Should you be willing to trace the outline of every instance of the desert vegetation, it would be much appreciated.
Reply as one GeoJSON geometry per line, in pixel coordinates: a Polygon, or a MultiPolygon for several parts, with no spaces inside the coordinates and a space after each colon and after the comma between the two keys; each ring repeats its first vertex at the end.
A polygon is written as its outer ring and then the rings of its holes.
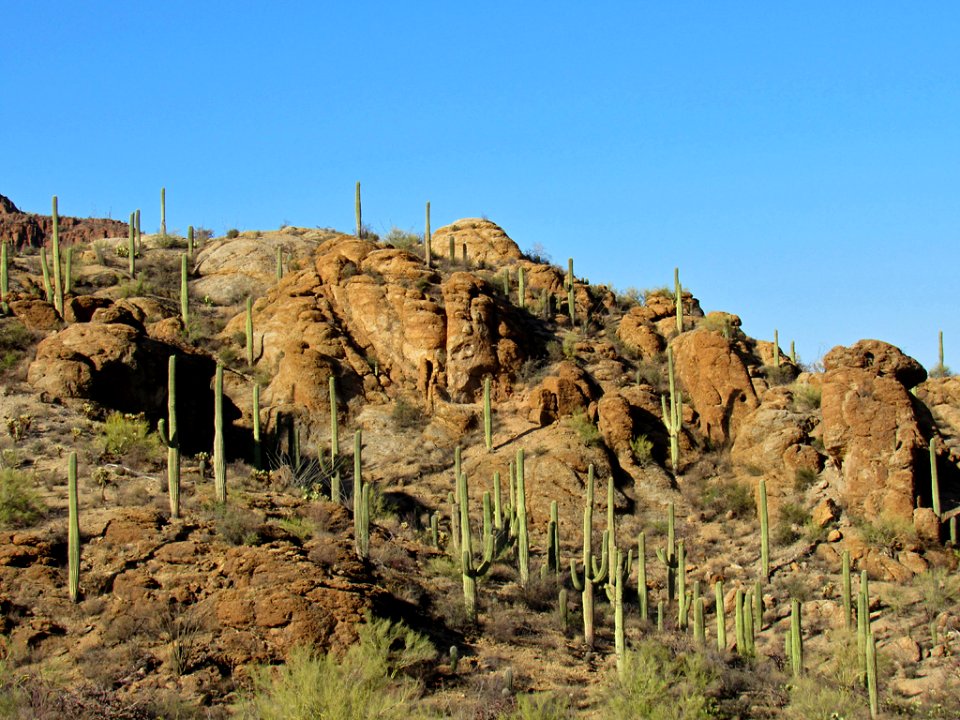
{"type": "Polygon", "coordinates": [[[179,234],[165,225],[157,235],[141,234],[136,212],[109,237],[60,236],[54,200],[50,234],[28,243],[11,232],[2,254],[0,506],[0,709],[2,717],[487,718],[947,718],[959,714],[960,583],[957,538],[960,385],[941,361],[931,374],[893,346],[873,340],[829,352],[820,371],[808,371],[774,341],[748,338],[732,313],[704,313],[675,268],[672,286],[624,295],[576,277],[572,258],[561,268],[540,248],[525,253],[494,222],[469,218],[431,231],[428,203],[424,234],[395,229],[380,240],[364,224],[358,182],[354,233],[283,226],[278,231],[179,234]]]}

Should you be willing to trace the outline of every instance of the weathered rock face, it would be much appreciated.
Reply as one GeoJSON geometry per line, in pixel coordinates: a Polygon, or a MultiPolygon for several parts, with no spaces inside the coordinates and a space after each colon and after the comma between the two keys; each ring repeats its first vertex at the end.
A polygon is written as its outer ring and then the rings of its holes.
{"type": "Polygon", "coordinates": [[[621,320],[617,329],[617,335],[627,346],[639,354],[641,358],[647,358],[655,356],[664,350],[665,342],[650,319],[648,309],[643,307],[634,307],[621,320]]]}
{"type": "Polygon", "coordinates": [[[466,246],[468,267],[481,262],[496,267],[508,262],[521,259],[522,253],[514,241],[510,239],[502,228],[491,221],[477,218],[465,218],[434,230],[432,234],[432,252],[435,257],[449,257],[449,244],[451,237],[454,242],[455,256],[458,263],[462,262],[463,247],[466,246]]]}
{"type": "Polygon", "coordinates": [[[590,404],[596,397],[597,393],[584,372],[572,362],[563,362],[558,366],[557,374],[546,377],[530,394],[528,400],[530,420],[544,426],[579,412],[586,412],[590,404]]]}
{"type": "MultiPolygon", "coordinates": [[[[328,412],[327,378],[336,373],[343,397],[393,395],[400,386],[415,387],[429,404],[435,399],[474,403],[482,387],[484,376],[495,377],[495,393],[518,372],[527,356],[520,341],[524,336],[524,315],[497,295],[485,280],[468,272],[453,272],[444,281],[415,254],[357,239],[332,239],[319,247],[312,268],[286,276],[253,306],[256,362],[270,370],[274,378],[266,392],[266,401],[276,406],[294,403],[308,412],[328,412]]],[[[239,315],[225,328],[225,335],[242,332],[244,317],[239,315]]]]}
{"type": "Polygon", "coordinates": [[[344,238],[348,237],[332,231],[299,229],[290,227],[277,232],[256,233],[246,232],[233,239],[222,238],[208,243],[196,254],[195,273],[200,277],[192,283],[191,292],[198,297],[208,297],[217,304],[226,305],[242,301],[248,296],[261,297],[276,281],[276,253],[280,248],[284,272],[290,272],[291,266],[298,269],[306,264],[318,246],[332,238],[344,238]]]}
{"type": "MultiPolygon", "coordinates": [[[[8,198],[0,195],[0,237],[11,238],[15,247],[39,247],[48,243],[52,235],[52,217],[21,212],[8,198]]],[[[128,234],[128,224],[110,219],[98,218],[80,218],[65,216],[59,216],[59,234],[61,243],[68,245],[110,237],[122,237],[128,234]]]]}
{"type": "MultiPolygon", "coordinates": [[[[136,322],[123,322],[125,316],[107,318],[120,321],[78,323],[70,325],[39,342],[35,359],[28,368],[27,380],[32,386],[55,400],[81,398],[93,400],[106,407],[124,412],[144,412],[157,417],[166,414],[167,362],[170,354],[178,353],[178,414],[185,448],[204,447],[211,437],[212,395],[210,384],[214,370],[212,361],[205,357],[184,353],[183,349],[151,339],[136,322]]],[[[97,310],[94,314],[113,311],[122,312],[123,308],[111,307],[97,310]]]]}
{"type": "Polygon", "coordinates": [[[721,333],[703,329],[696,329],[677,336],[671,343],[674,355],[675,371],[684,391],[685,401],[689,400],[696,409],[700,431],[715,443],[724,443],[734,438],[743,419],[758,406],[759,402],[746,367],[730,342],[721,333]]]}
{"type": "Polygon", "coordinates": [[[941,449],[945,450],[949,455],[951,462],[955,464],[960,462],[960,375],[942,378],[930,378],[916,388],[916,396],[930,409],[942,438],[941,449]]]}
{"type": "Polygon", "coordinates": [[[745,416],[741,422],[731,450],[731,459],[736,466],[761,469],[767,481],[767,489],[772,511],[775,515],[779,497],[795,495],[793,488],[796,472],[800,467],[819,472],[822,466],[821,456],[811,445],[811,432],[816,424],[814,413],[795,411],[792,402],[792,393],[786,388],[778,387],[767,391],[759,407],[745,416]]]}
{"type": "Polygon", "coordinates": [[[823,442],[826,452],[840,468],[842,481],[841,496],[847,509],[870,518],[885,515],[911,522],[913,517],[914,500],[918,492],[930,492],[919,487],[917,468],[928,459],[925,453],[926,442],[923,437],[913,399],[907,389],[923,379],[925,373],[920,365],[890,344],[865,339],[850,347],[833,348],[824,358],[825,371],[822,383],[823,442]]]}

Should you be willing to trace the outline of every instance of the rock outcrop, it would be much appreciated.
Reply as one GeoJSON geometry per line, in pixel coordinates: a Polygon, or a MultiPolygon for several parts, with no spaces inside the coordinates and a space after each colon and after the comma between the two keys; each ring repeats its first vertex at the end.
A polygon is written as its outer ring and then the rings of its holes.
{"type": "Polygon", "coordinates": [[[840,470],[842,503],[850,512],[871,518],[886,516],[912,522],[916,494],[929,495],[929,489],[920,487],[918,468],[927,462],[926,445],[914,399],[908,390],[926,377],[926,373],[918,363],[889,344],[874,340],[863,340],[850,347],[836,347],[824,357],[825,372],[822,383],[823,440],[825,451],[840,470]]]}
{"type": "Polygon", "coordinates": [[[684,391],[685,402],[689,401],[697,411],[697,421],[700,431],[713,442],[723,444],[734,438],[743,419],[760,404],[746,366],[731,342],[719,332],[703,329],[696,329],[677,336],[670,344],[673,350],[676,375],[684,391]]]}
{"type": "MultiPolygon", "coordinates": [[[[0,237],[12,239],[15,248],[39,247],[49,243],[52,233],[52,217],[22,212],[7,198],[0,194],[0,237]]],[[[125,237],[128,232],[128,223],[104,218],[80,218],[60,215],[59,220],[59,231],[60,241],[66,245],[89,242],[109,237],[125,237]]]]}

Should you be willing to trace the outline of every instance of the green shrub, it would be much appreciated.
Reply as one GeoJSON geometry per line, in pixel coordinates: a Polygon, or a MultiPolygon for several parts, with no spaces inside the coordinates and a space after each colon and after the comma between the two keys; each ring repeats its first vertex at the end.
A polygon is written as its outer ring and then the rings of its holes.
{"type": "Polygon", "coordinates": [[[238,229],[234,228],[230,228],[226,233],[226,238],[231,239],[237,238],[240,234],[238,229]]]}
{"type": "Polygon", "coordinates": [[[634,458],[638,465],[645,468],[652,460],[653,443],[646,434],[640,434],[631,441],[631,450],[634,458]]]}
{"type": "Polygon", "coordinates": [[[880,517],[874,520],[870,520],[861,517],[853,519],[853,523],[866,543],[879,549],[893,551],[901,548],[906,543],[916,539],[916,532],[913,524],[905,520],[886,517],[880,517]]]}
{"type": "Polygon", "coordinates": [[[801,536],[800,528],[806,528],[811,518],[809,511],[800,504],[785,501],[779,508],[779,521],[774,530],[772,539],[775,545],[788,545],[798,540],[801,536]]]}
{"type": "Polygon", "coordinates": [[[799,467],[795,469],[794,486],[794,490],[798,492],[806,491],[816,483],[818,476],[817,472],[813,469],[808,467],[799,467]]]}
{"type": "Polygon", "coordinates": [[[18,364],[34,341],[34,336],[22,323],[19,319],[11,317],[0,319],[0,372],[4,372],[13,368],[18,364]]]}
{"type": "Polygon", "coordinates": [[[21,528],[33,525],[44,515],[46,508],[32,486],[29,477],[22,472],[11,468],[5,468],[0,471],[0,528],[6,529],[21,528]]]}
{"type": "Polygon", "coordinates": [[[261,541],[259,530],[261,523],[261,518],[253,512],[234,505],[227,505],[217,509],[216,524],[218,534],[227,542],[234,546],[247,545],[258,545],[261,541]]]}
{"type": "Polygon", "coordinates": [[[498,720],[566,720],[575,716],[569,702],[566,698],[548,693],[537,693],[529,695],[522,695],[517,698],[515,707],[511,712],[499,715],[498,720]]]}
{"type": "Polygon", "coordinates": [[[703,654],[691,651],[676,652],[654,640],[642,639],[632,651],[626,653],[623,677],[617,681],[607,697],[605,717],[629,719],[642,718],[646,720],[696,720],[715,717],[716,703],[715,695],[720,679],[718,673],[708,662],[703,654]]]}
{"type": "Polygon", "coordinates": [[[599,430],[595,424],[587,417],[586,413],[581,411],[573,414],[568,422],[569,426],[577,432],[584,445],[589,446],[595,446],[600,444],[602,440],[599,430]]]}
{"type": "Polygon", "coordinates": [[[414,233],[404,231],[394,226],[383,239],[383,242],[391,245],[395,248],[409,251],[418,246],[421,242],[421,237],[414,233]]]}
{"type": "Polygon", "coordinates": [[[740,482],[717,479],[706,484],[702,490],[700,498],[702,506],[710,509],[717,515],[723,515],[729,513],[738,518],[748,518],[756,515],[756,503],[753,493],[748,485],[740,482]]]}
{"type": "Polygon", "coordinates": [[[804,411],[809,411],[819,409],[821,405],[821,388],[804,383],[794,383],[790,388],[792,395],[792,402],[795,410],[804,411]]]}
{"type": "Polygon", "coordinates": [[[143,414],[126,414],[118,412],[112,412],[106,419],[104,426],[103,449],[108,454],[123,457],[130,461],[156,462],[160,456],[161,444],[159,438],[150,431],[148,423],[143,414]]]}
{"type": "Polygon", "coordinates": [[[413,720],[424,716],[412,702],[420,695],[420,685],[410,674],[435,657],[435,650],[427,639],[402,625],[372,618],[359,627],[359,643],[350,647],[340,661],[331,654],[318,655],[303,646],[292,650],[285,665],[274,668],[262,668],[254,674],[255,690],[237,707],[238,717],[261,720],[367,720],[413,720]]]}

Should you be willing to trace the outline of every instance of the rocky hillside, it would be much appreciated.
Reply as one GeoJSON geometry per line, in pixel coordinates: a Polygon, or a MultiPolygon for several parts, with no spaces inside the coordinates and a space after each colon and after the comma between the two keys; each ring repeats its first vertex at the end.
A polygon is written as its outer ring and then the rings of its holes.
{"type": "Polygon", "coordinates": [[[955,532],[960,500],[960,382],[941,367],[930,373],[890,344],[870,339],[829,351],[818,370],[799,366],[775,344],[745,336],[734,313],[701,311],[700,301],[680,285],[627,297],[524,254],[500,227],[488,220],[464,219],[435,231],[430,265],[419,238],[393,232],[390,241],[292,227],[210,240],[189,254],[184,238],[144,235],[131,274],[125,225],[105,241],[75,236],[69,287],[61,304],[48,292],[32,240],[0,224],[0,236],[13,242],[0,336],[3,347],[3,491],[0,495],[0,681],[18,718],[70,712],[76,717],[274,717],[255,702],[280,691],[257,668],[302,660],[301,646],[340,657],[375,616],[402,622],[428,637],[431,651],[389,682],[420,697],[403,714],[472,718],[521,717],[870,717],[854,621],[863,574],[878,663],[878,716],[955,717],[960,711],[960,599],[955,532]],[[168,366],[175,356],[181,512],[173,518],[167,494],[167,456],[156,427],[168,417],[168,366]],[[71,603],[68,574],[67,464],[72,451],[79,459],[80,595],[71,603]],[[222,365],[226,503],[218,501],[213,478],[215,370],[222,365]],[[784,654],[794,600],[799,601],[803,654],[784,654]],[[593,481],[592,562],[584,581],[584,512],[593,481]],[[466,489],[473,551],[465,560],[459,499],[466,489]],[[734,631],[735,608],[745,592],[751,630],[734,631]],[[851,611],[844,613],[844,558],[853,570],[851,611]],[[664,684],[643,701],[636,678],[654,676],[664,684]],[[482,495],[498,498],[482,538],[482,495]],[[623,593],[623,654],[615,615],[617,590],[623,593]],[[727,641],[717,649],[718,600],[722,602],[727,641]],[[371,490],[354,498],[355,465],[371,490]]]}

